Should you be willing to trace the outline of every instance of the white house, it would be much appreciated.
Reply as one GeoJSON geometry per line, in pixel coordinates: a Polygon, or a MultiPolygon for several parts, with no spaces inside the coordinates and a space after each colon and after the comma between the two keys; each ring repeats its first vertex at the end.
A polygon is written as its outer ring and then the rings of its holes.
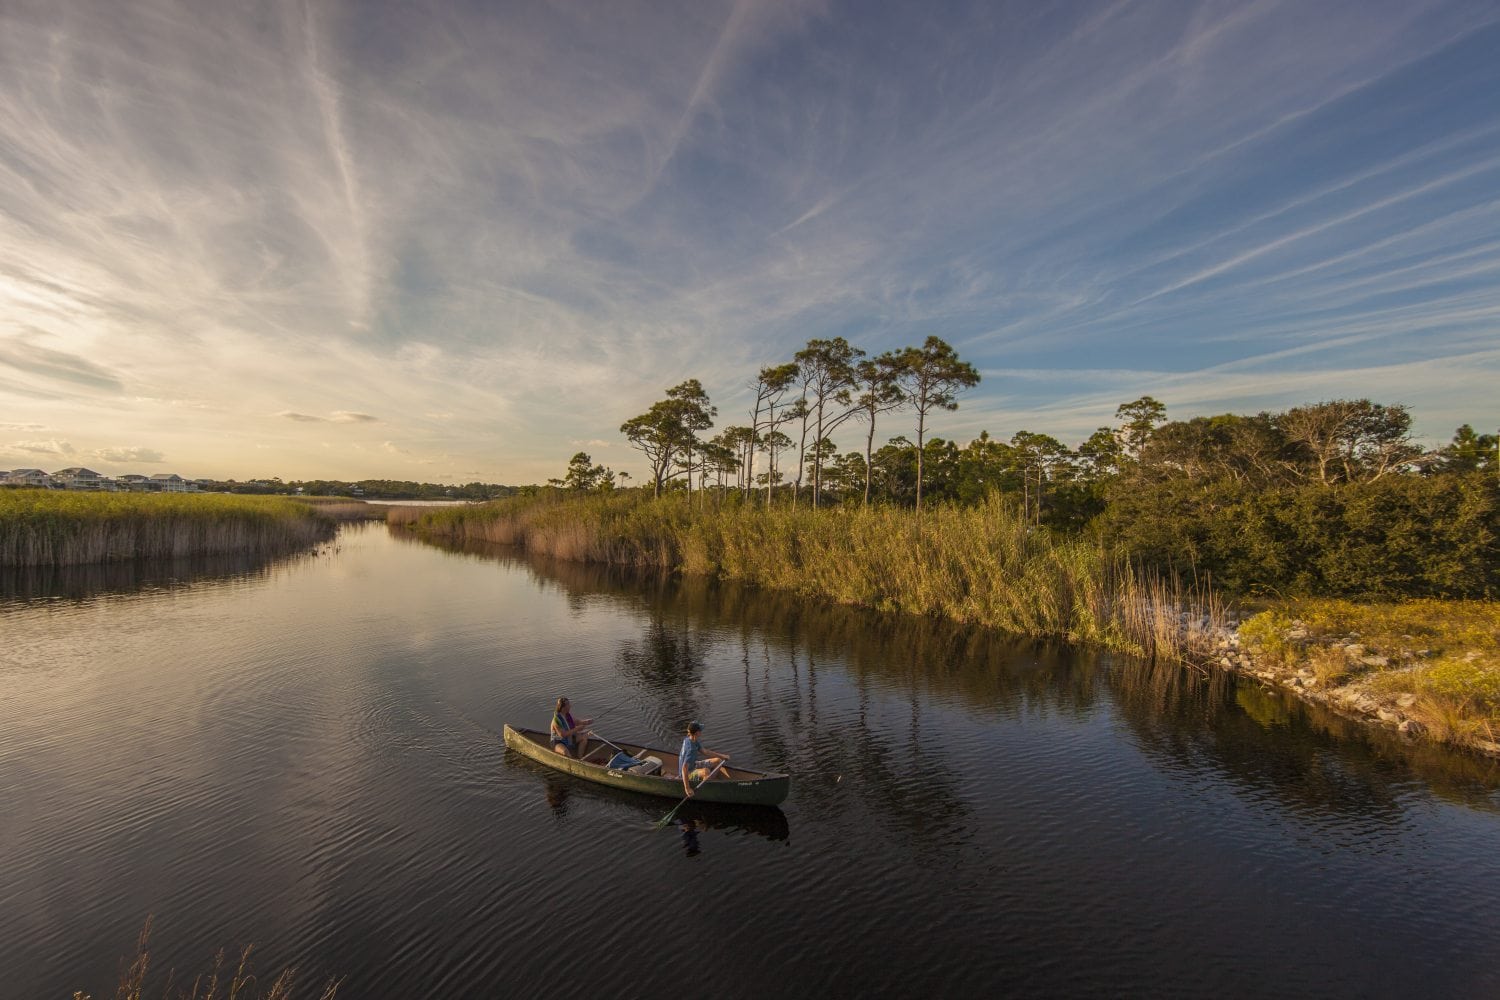
{"type": "Polygon", "coordinates": [[[124,474],[115,479],[120,489],[128,491],[141,492],[147,491],[152,488],[150,479],[146,476],[138,474],[124,474]]]}
{"type": "Polygon", "coordinates": [[[41,488],[48,488],[55,485],[54,481],[52,476],[40,469],[28,468],[11,470],[2,480],[5,485],[18,487],[41,488]]]}
{"type": "Polygon", "coordinates": [[[55,472],[52,478],[66,489],[75,490],[90,490],[94,491],[112,489],[112,483],[108,478],[92,470],[82,467],[72,467],[55,472]]]}
{"type": "Polygon", "coordinates": [[[153,489],[162,492],[194,492],[198,490],[196,484],[190,482],[175,474],[160,473],[150,476],[150,482],[153,489]]]}

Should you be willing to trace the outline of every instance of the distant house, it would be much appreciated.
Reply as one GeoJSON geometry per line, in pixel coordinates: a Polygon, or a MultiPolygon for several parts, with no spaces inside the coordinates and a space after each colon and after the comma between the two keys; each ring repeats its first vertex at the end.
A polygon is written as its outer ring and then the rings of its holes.
{"type": "Polygon", "coordinates": [[[159,473],[151,476],[149,481],[152,489],[156,491],[177,493],[197,491],[197,486],[178,475],[166,473],[159,473]]]}
{"type": "Polygon", "coordinates": [[[74,467],[61,470],[53,474],[53,479],[65,489],[74,490],[88,490],[95,491],[111,489],[113,485],[110,479],[92,470],[82,467],[74,467]]]}
{"type": "Polygon", "coordinates": [[[2,478],[4,485],[15,487],[40,488],[49,488],[56,485],[52,476],[40,469],[27,468],[12,470],[2,478]]]}
{"type": "Polygon", "coordinates": [[[134,492],[144,492],[152,489],[151,481],[147,476],[136,474],[125,474],[116,478],[117,487],[122,490],[134,492]]]}

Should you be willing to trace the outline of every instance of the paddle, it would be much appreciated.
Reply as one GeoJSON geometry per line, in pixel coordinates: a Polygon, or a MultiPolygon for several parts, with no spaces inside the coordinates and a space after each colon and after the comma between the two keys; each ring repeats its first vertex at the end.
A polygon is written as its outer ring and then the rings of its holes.
{"type": "MultiPolygon", "coordinates": [[[[658,829],[665,827],[672,819],[678,811],[692,796],[686,796],[661,820],[656,823],[655,828],[658,829]]],[[[697,787],[702,788],[727,761],[721,759],[719,764],[715,766],[697,787]]]]}

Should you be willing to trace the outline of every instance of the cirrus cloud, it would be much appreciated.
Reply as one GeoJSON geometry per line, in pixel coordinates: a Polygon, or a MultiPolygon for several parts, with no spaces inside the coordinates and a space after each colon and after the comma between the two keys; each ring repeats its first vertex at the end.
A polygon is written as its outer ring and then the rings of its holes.
{"type": "Polygon", "coordinates": [[[323,416],[292,411],[279,411],[276,416],[298,422],[365,423],[379,422],[379,418],[369,414],[354,411],[336,410],[327,416],[323,416]]]}
{"type": "Polygon", "coordinates": [[[116,447],[95,449],[90,457],[107,462],[153,464],[165,462],[165,455],[158,450],[141,447],[116,447]]]}

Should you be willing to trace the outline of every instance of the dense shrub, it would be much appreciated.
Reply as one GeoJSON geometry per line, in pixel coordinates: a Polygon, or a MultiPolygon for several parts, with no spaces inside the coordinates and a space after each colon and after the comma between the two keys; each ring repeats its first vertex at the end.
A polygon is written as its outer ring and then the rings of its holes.
{"type": "Polygon", "coordinates": [[[1435,476],[1390,475],[1373,481],[1341,484],[1310,483],[1269,488],[1228,480],[1167,479],[1156,482],[1118,482],[1101,523],[1108,537],[1142,564],[1176,571],[1236,593],[1315,594],[1333,596],[1487,597],[1500,592],[1500,491],[1493,476],[1471,474],[1435,476]]]}

